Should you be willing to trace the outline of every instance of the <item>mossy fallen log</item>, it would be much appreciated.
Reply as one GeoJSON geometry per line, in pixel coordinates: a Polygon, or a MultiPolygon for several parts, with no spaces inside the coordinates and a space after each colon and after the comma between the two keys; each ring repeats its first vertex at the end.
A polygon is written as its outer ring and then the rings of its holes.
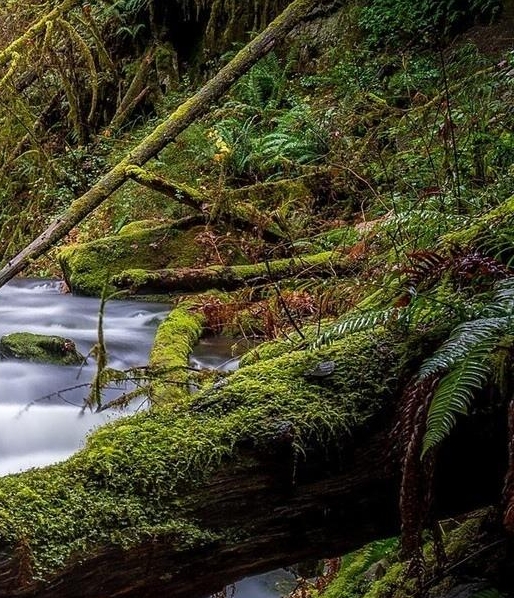
{"type": "MultiPolygon", "coordinates": [[[[207,388],[186,401],[166,399],[166,385],[162,386],[163,402],[151,410],[111,423],[92,434],[84,449],[64,463],[0,479],[0,597],[49,598],[149,598],[158,595],[194,598],[206,595],[243,576],[308,558],[345,553],[373,539],[398,534],[399,466],[389,451],[399,379],[409,358],[407,346],[392,332],[382,331],[356,333],[328,347],[310,351],[293,350],[246,367],[231,375],[226,384],[207,388]],[[320,379],[308,375],[321,362],[334,361],[333,373],[320,379]]],[[[474,454],[495,443],[476,442],[476,428],[466,442],[459,438],[460,451],[450,450],[441,463],[449,471],[442,481],[452,509],[484,499],[484,468],[474,454]],[[475,493],[461,479],[467,465],[475,493]]],[[[170,328],[178,332],[184,322],[179,319],[170,328]]],[[[438,505],[445,512],[444,498],[440,493],[438,505]]],[[[187,321],[184,330],[195,330],[187,321]]]]}
{"type": "Polygon", "coordinates": [[[482,215],[477,217],[467,227],[445,234],[441,240],[441,245],[449,249],[476,247],[486,251],[491,249],[496,249],[498,253],[511,250],[514,215],[514,194],[498,206],[482,215]]]}
{"type": "Polygon", "coordinates": [[[231,266],[211,266],[204,268],[165,269],[152,271],[137,269],[126,270],[112,278],[112,283],[119,289],[128,290],[132,293],[154,293],[199,292],[215,289],[231,291],[247,285],[252,286],[269,284],[286,277],[296,277],[301,278],[331,276],[348,272],[349,262],[343,257],[333,252],[323,252],[318,254],[283,259],[249,265],[231,266]]]}
{"type": "Polygon", "coordinates": [[[120,231],[120,234],[87,243],[67,246],[57,255],[66,283],[73,292],[82,295],[99,296],[106,282],[110,276],[127,268],[137,266],[143,268],[160,268],[172,265],[179,266],[193,265],[201,253],[201,249],[195,242],[195,237],[202,229],[203,217],[197,217],[149,228],[144,223],[140,226],[133,224],[125,230],[120,231]]]}
{"type": "Polygon", "coordinates": [[[159,405],[163,402],[177,404],[186,400],[190,397],[188,363],[189,355],[202,334],[205,318],[198,310],[191,310],[189,302],[183,302],[174,308],[166,319],[158,328],[150,356],[149,366],[152,371],[159,374],[153,384],[151,398],[153,403],[159,405]]]}
{"type": "Polygon", "coordinates": [[[321,551],[342,550],[396,527],[396,516],[383,518],[383,509],[394,509],[396,499],[389,471],[376,476],[377,464],[384,459],[384,433],[373,436],[371,422],[390,411],[395,382],[390,374],[400,356],[397,344],[388,334],[356,335],[345,343],[315,352],[296,351],[236,372],[222,388],[205,390],[186,402],[173,402],[113,423],[93,433],[83,450],[63,464],[0,479],[0,596],[110,597],[115,595],[142,598],[162,593],[177,596],[201,596],[242,575],[321,551]],[[336,362],[335,374],[320,381],[304,377],[304,372],[328,357],[336,362]],[[202,576],[193,574],[202,562],[202,576]]]}

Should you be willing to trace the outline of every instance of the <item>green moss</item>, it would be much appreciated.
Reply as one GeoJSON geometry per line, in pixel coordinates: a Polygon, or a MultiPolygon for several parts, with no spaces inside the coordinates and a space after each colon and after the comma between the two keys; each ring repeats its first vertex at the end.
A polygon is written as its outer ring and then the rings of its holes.
{"type": "Polygon", "coordinates": [[[284,205],[291,205],[292,208],[311,206],[315,198],[314,191],[320,178],[316,175],[307,175],[307,176],[273,182],[261,183],[231,191],[229,194],[229,202],[235,204],[243,202],[248,202],[260,209],[272,210],[284,205]]]}
{"type": "MultiPolygon", "coordinates": [[[[58,259],[68,286],[76,293],[86,295],[100,295],[106,280],[115,274],[129,268],[137,268],[156,269],[165,267],[192,266],[200,255],[200,249],[195,243],[195,237],[203,227],[195,227],[186,231],[177,230],[171,225],[163,225],[150,229],[138,229],[119,235],[109,237],[83,244],[68,246],[59,253],[58,259]]],[[[115,290],[112,286],[111,293],[115,290]]]]}
{"type": "Polygon", "coordinates": [[[295,350],[295,345],[287,340],[280,339],[276,340],[265,342],[255,347],[242,356],[240,363],[242,367],[262,361],[264,361],[275,358],[295,350]]]}
{"type": "Polygon", "coordinates": [[[117,234],[121,236],[126,235],[131,235],[134,233],[138,233],[150,229],[157,227],[159,224],[157,220],[147,219],[146,220],[142,220],[131,222],[125,225],[119,230],[117,234]]]}
{"type": "Polygon", "coordinates": [[[189,395],[188,388],[188,375],[187,368],[190,353],[198,340],[203,330],[204,318],[200,313],[192,311],[188,303],[184,303],[172,310],[167,318],[158,328],[150,358],[150,367],[161,374],[159,378],[153,386],[152,394],[153,402],[160,404],[164,402],[175,402],[187,399],[189,395]]]}
{"type": "MultiPolygon", "coordinates": [[[[484,557],[481,552],[484,544],[490,549],[495,546],[494,539],[484,533],[485,528],[491,530],[491,523],[494,519],[494,511],[485,509],[468,515],[463,521],[449,520],[441,524],[445,550],[448,560],[447,566],[448,574],[443,574],[435,559],[432,543],[428,541],[423,549],[425,560],[425,579],[432,580],[432,585],[426,587],[426,596],[436,597],[445,595],[460,584],[474,577],[488,579],[493,586],[496,581],[495,576],[501,575],[503,554],[502,542],[498,542],[497,551],[489,552],[487,557],[495,566],[484,565],[484,557]],[[462,569],[454,567],[454,563],[466,563],[466,567],[462,569]],[[485,577],[484,571],[489,571],[485,577]],[[460,579],[459,572],[463,575],[460,579]]],[[[416,595],[416,580],[408,576],[410,561],[400,561],[398,542],[393,539],[371,543],[361,549],[343,557],[340,571],[323,594],[324,598],[403,598],[416,595]],[[385,574],[377,579],[371,579],[369,567],[385,558],[385,574]]]]}
{"type": "MultiPolygon", "coordinates": [[[[342,442],[357,428],[384,408],[392,394],[392,370],[398,358],[395,340],[384,334],[355,334],[340,343],[316,352],[295,352],[242,369],[229,377],[227,385],[220,389],[201,391],[190,404],[186,401],[158,402],[152,410],[113,422],[93,433],[82,450],[63,464],[0,479],[0,548],[14,547],[22,542],[32,556],[36,573],[40,575],[63,567],[69,558],[91,553],[106,544],[131,544],[150,534],[157,536],[170,533],[177,548],[212,541],[211,531],[200,528],[186,516],[196,488],[218,469],[238,459],[239,446],[271,442],[285,421],[294,432],[294,443],[299,449],[313,443],[342,442]],[[328,378],[316,381],[303,377],[305,370],[325,359],[336,360],[336,372],[328,378]]],[[[171,343],[180,329],[191,331],[194,325],[190,314],[179,307],[162,331],[152,359],[166,359],[158,345],[171,343]]],[[[181,353],[183,359],[189,347],[185,344],[181,353]]]]}
{"type": "MultiPolygon", "coordinates": [[[[371,543],[360,549],[343,557],[340,570],[335,578],[329,585],[323,594],[324,598],[357,598],[364,595],[368,596],[369,592],[377,583],[367,575],[369,568],[379,561],[385,561],[394,556],[398,546],[398,541],[395,537],[390,539],[382,540],[371,543]]],[[[396,563],[393,567],[388,567],[386,573],[386,577],[393,569],[397,569],[396,563]]]]}
{"type": "Polygon", "coordinates": [[[52,336],[27,333],[14,333],[3,336],[0,340],[0,355],[7,358],[13,358],[37,362],[64,365],[79,365],[84,362],[85,358],[77,351],[74,343],[69,339],[57,336],[52,336]]]}

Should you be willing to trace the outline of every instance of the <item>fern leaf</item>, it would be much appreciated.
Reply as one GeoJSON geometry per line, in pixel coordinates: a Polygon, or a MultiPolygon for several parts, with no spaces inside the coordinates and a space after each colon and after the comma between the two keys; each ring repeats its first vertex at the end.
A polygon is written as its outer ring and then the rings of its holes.
{"type": "Polygon", "coordinates": [[[322,346],[330,344],[346,335],[360,331],[367,330],[391,321],[397,317],[400,310],[397,308],[390,308],[382,311],[375,311],[357,314],[347,317],[320,335],[313,344],[312,348],[318,348],[322,346]]]}
{"type": "Polygon", "coordinates": [[[462,323],[455,328],[447,341],[431,356],[423,362],[418,374],[418,379],[422,380],[439,372],[450,369],[461,360],[465,359],[468,354],[472,351],[480,352],[483,357],[489,353],[496,345],[499,337],[507,331],[510,326],[510,319],[506,317],[496,317],[494,318],[481,318],[462,323]]]}
{"type": "Polygon", "coordinates": [[[468,353],[465,358],[460,361],[457,366],[444,377],[436,390],[429,409],[427,419],[427,427],[423,442],[422,457],[432,448],[438,444],[449,435],[456,423],[457,415],[462,414],[466,415],[475,393],[483,387],[488,378],[489,370],[484,364],[484,348],[481,344],[476,351],[468,353]]]}

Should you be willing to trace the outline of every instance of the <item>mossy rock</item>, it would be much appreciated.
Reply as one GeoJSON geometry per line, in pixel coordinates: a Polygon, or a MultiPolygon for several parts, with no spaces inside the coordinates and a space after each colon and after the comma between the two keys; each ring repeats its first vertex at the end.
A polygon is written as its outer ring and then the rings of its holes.
{"type": "Polygon", "coordinates": [[[73,341],[63,337],[34,334],[25,332],[7,334],[0,339],[0,354],[5,358],[12,358],[26,360],[41,363],[47,363],[61,365],[79,365],[84,362],[85,358],[77,350],[73,341]]]}
{"type": "MultiPolygon", "coordinates": [[[[148,229],[132,225],[130,229],[125,228],[121,234],[82,244],[77,244],[66,247],[59,253],[58,258],[65,280],[73,293],[89,296],[100,296],[106,282],[115,274],[127,269],[141,268],[150,270],[168,267],[182,267],[193,266],[201,254],[201,248],[195,241],[195,237],[204,229],[200,225],[184,231],[168,224],[148,229]]],[[[114,293],[114,286],[107,290],[114,293]]]]}

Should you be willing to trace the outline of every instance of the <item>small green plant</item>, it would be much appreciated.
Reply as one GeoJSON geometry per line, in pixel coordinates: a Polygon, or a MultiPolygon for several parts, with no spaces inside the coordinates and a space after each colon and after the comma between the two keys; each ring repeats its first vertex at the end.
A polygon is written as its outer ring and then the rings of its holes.
{"type": "Polygon", "coordinates": [[[366,34],[369,45],[376,48],[391,47],[397,47],[405,45],[431,45],[464,29],[477,21],[484,22],[490,22],[498,15],[501,9],[501,0],[453,0],[449,2],[445,0],[375,0],[363,8],[358,22],[366,34]]]}

